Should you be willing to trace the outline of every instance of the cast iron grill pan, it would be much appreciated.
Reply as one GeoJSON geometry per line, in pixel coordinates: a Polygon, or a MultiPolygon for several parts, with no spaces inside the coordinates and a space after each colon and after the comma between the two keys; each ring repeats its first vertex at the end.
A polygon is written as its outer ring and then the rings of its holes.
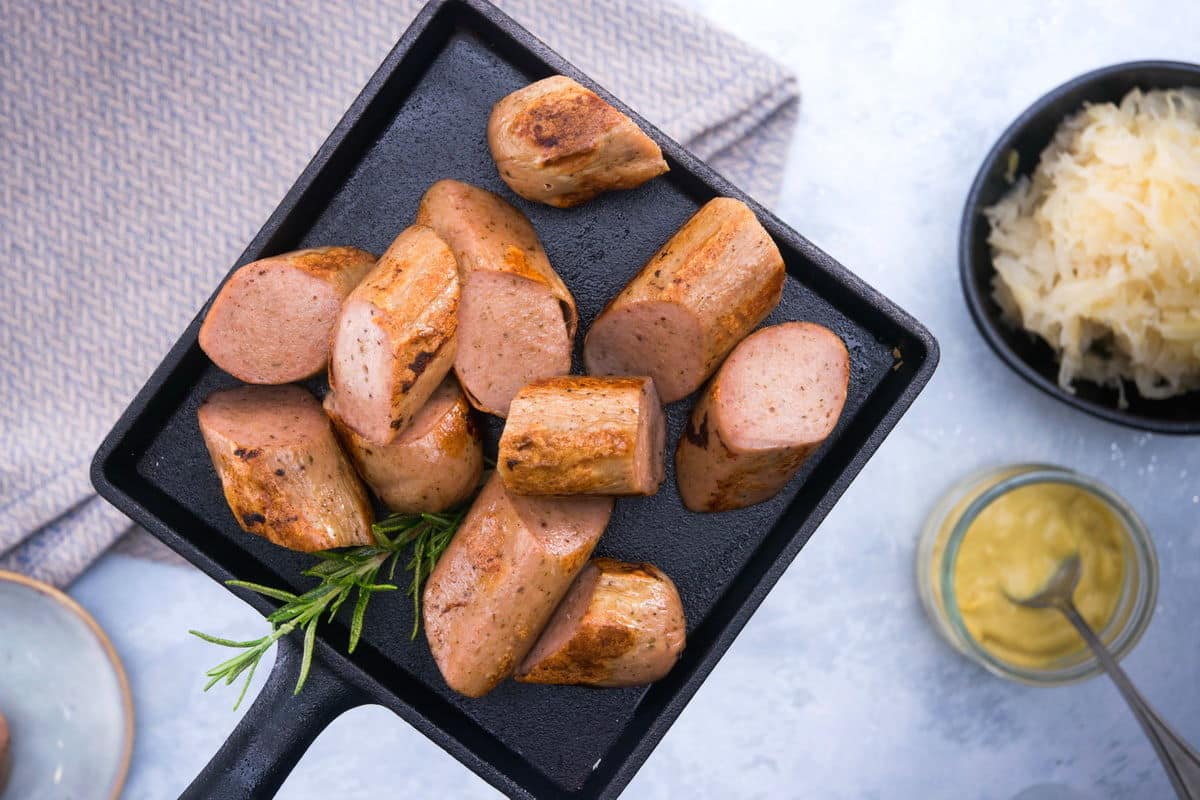
{"type": "MultiPolygon", "coordinates": [[[[783,301],[767,323],[809,319],[834,329],[850,347],[852,366],[849,399],[835,435],[779,497],[749,509],[712,516],[685,511],[675,488],[672,453],[693,399],[670,404],[667,477],[656,497],[620,500],[597,554],[656,563],[677,582],[689,621],[688,643],[682,659],[668,677],[648,689],[597,690],[504,683],[482,700],[463,699],[445,687],[422,636],[411,642],[412,608],[402,592],[379,594],[370,604],[362,642],[353,657],[344,656],[348,613],[322,630],[310,685],[294,699],[295,642],[283,643],[272,678],[224,748],[188,791],[191,797],[232,797],[271,794],[324,725],[347,707],[372,701],[390,707],[502,791],[520,797],[612,797],[619,794],[825,514],[933,373],[937,344],[921,326],[644,121],[633,116],[662,146],[672,171],[634,191],[607,194],[577,209],[560,210],[518,199],[501,182],[487,148],[485,128],[490,108],[504,95],[534,80],[561,72],[610,96],[484,0],[435,0],[420,14],[236,265],[296,248],[348,243],[379,254],[413,218],[423,191],[438,178],[456,178],[499,192],[527,214],[579,305],[582,335],[603,306],[702,203],[717,194],[749,201],[782,250],[789,273],[783,301]]],[[[241,532],[226,505],[196,424],[196,408],[209,393],[237,383],[209,362],[196,339],[201,311],[96,454],[92,477],[101,494],[217,580],[235,578],[303,591],[313,583],[298,576],[313,560],[241,532]]],[[[501,421],[488,417],[487,448],[493,458],[501,421]]],[[[257,609],[268,614],[275,602],[238,590],[257,609]]],[[[307,384],[319,396],[327,390],[323,378],[307,384]]]]}

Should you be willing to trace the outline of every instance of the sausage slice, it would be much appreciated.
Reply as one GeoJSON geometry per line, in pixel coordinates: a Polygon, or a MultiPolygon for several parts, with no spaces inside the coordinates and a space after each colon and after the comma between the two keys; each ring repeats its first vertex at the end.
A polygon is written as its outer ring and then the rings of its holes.
{"type": "Polygon", "coordinates": [[[678,591],[669,577],[654,565],[601,558],[593,559],[580,574],[531,651],[522,662],[514,676],[518,682],[549,684],[576,684],[597,687],[622,687],[649,684],[665,676],[678,660],[686,640],[686,622],[678,591]]]}
{"type": "Polygon", "coordinates": [[[373,445],[344,424],[333,411],[334,394],[327,395],[324,406],[346,451],[350,456],[361,476],[389,509],[398,513],[440,512],[465,501],[477,487],[483,468],[482,439],[467,402],[453,377],[448,376],[395,440],[386,446],[373,445]]]}
{"type": "Polygon", "coordinates": [[[488,142],[502,178],[515,193],[527,199],[562,208],[576,206],[608,190],[633,188],[669,170],[658,145],[628,117],[575,81],[564,76],[554,76],[529,85],[506,96],[494,106],[488,122],[488,142]]]}
{"type": "Polygon", "coordinates": [[[198,409],[199,426],[232,513],[244,531],[262,536],[277,545],[304,552],[371,543],[372,512],[366,493],[335,438],[329,421],[315,397],[298,386],[246,386],[215,392],[198,409]]]}
{"type": "Polygon", "coordinates": [[[512,398],[522,386],[537,379],[568,373],[578,318],[574,298],[551,265],[532,226],[522,213],[498,196],[460,181],[442,180],[430,187],[422,198],[416,223],[431,227],[454,251],[463,285],[459,315],[458,345],[454,368],[471,403],[484,412],[505,418],[512,398]]]}
{"type": "Polygon", "coordinates": [[[335,411],[346,425],[372,444],[386,445],[396,438],[445,377],[454,361],[460,288],[455,258],[446,244],[428,227],[414,226],[401,233],[343,305],[335,327],[329,369],[329,382],[335,393],[335,411]]]}
{"type": "Polygon", "coordinates": [[[532,383],[521,390],[514,400],[498,447],[497,468],[510,492],[527,495],[648,495],[656,493],[664,473],[665,422],[654,384],[649,378],[601,378],[582,376],[562,376],[532,383]]]}
{"type": "Polygon", "coordinates": [[[608,523],[613,505],[612,498],[526,498],[508,493],[498,475],[493,475],[473,504],[427,581],[423,598],[423,621],[431,652],[449,687],[469,697],[483,696],[510,674],[530,648],[588,558],[608,523]]]}
{"type": "Polygon", "coordinates": [[[375,264],[375,256],[355,247],[323,247],[292,252],[255,261],[238,269],[225,283],[211,305],[199,332],[199,345],[217,366],[245,383],[280,384],[301,380],[321,372],[328,360],[330,336],[342,302],[375,264]]]}
{"type": "Polygon", "coordinates": [[[736,347],[697,403],[676,449],[676,468],[679,491],[686,507],[694,511],[722,511],[741,508],[766,500],[781,490],[805,461],[834,430],[848,393],[850,359],[842,339],[825,327],[808,322],[790,322],[759,330],[736,347]]]}
{"type": "Polygon", "coordinates": [[[653,378],[664,403],[671,403],[692,393],[712,374],[726,354],[777,306],[781,298],[785,275],[783,260],[774,242],[745,204],[727,197],[710,200],[655,254],[636,277],[605,308],[590,329],[585,340],[584,359],[589,373],[605,375],[648,375],[653,378]]]}

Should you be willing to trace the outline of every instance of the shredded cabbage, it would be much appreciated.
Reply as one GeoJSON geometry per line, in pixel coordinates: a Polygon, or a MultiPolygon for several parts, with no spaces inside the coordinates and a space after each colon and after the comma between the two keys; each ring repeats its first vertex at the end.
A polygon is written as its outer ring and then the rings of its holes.
{"type": "Polygon", "coordinates": [[[1004,198],[984,212],[991,225],[989,239],[996,271],[992,292],[1008,320],[1048,341],[1060,358],[1059,384],[1071,392],[1074,380],[1085,379],[1118,389],[1121,406],[1126,405],[1123,380],[1132,380],[1143,397],[1164,398],[1200,388],[1200,89],[1129,92],[1119,104],[1091,104],[1062,123],[1031,178],[1022,177],[1004,198]]]}

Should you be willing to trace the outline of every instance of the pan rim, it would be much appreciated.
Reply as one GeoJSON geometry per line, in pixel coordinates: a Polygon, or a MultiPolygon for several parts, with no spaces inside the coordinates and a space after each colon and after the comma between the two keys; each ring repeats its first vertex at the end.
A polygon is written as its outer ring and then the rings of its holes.
{"type": "MultiPolygon", "coordinates": [[[[746,201],[773,238],[816,267],[812,276],[788,272],[861,327],[872,329],[859,312],[829,298],[831,285],[860,309],[869,309],[875,326],[885,324],[890,336],[903,344],[901,360],[874,390],[877,394],[887,388],[888,399],[882,412],[873,406],[852,454],[831,477],[813,511],[793,525],[788,519],[791,503],[773,525],[772,532],[786,525],[789,530],[777,553],[764,563],[757,553],[742,571],[755,564],[758,570],[740,589],[745,596],[735,601],[720,600],[712,615],[722,617],[704,655],[647,719],[637,717],[617,738],[602,764],[574,793],[538,772],[560,792],[579,797],[613,797],[623,789],[665,734],[830,509],[928,383],[940,358],[937,342],[922,324],[784,223],[665,134],[630,109],[485,0],[433,0],[418,15],[236,263],[234,269],[266,251],[283,221],[295,211],[333,154],[403,60],[436,23],[445,23],[451,31],[486,23],[508,39],[508,43],[548,71],[571,76],[628,115],[660,145],[674,169],[702,190],[746,201]]],[[[231,578],[231,572],[127,494],[113,470],[119,468],[119,447],[176,370],[195,352],[195,332],[211,300],[207,301],[114,427],[92,462],[92,479],[102,495],[216,580],[231,578]]],[[[318,636],[319,653],[344,680],[355,683],[501,791],[532,798],[531,789],[384,686],[365,669],[318,636]]],[[[273,603],[238,589],[235,593],[261,613],[270,613],[273,603]]]]}

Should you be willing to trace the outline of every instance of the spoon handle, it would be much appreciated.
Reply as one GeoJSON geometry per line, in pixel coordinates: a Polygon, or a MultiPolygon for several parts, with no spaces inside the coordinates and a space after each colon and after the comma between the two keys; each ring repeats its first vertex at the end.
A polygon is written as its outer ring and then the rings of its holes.
{"type": "Polygon", "coordinates": [[[1179,798],[1186,800],[1200,800],[1200,757],[1153,709],[1138,691],[1107,648],[1076,609],[1073,603],[1066,603],[1059,607],[1091,648],[1102,666],[1116,685],[1153,745],[1179,798]]]}

